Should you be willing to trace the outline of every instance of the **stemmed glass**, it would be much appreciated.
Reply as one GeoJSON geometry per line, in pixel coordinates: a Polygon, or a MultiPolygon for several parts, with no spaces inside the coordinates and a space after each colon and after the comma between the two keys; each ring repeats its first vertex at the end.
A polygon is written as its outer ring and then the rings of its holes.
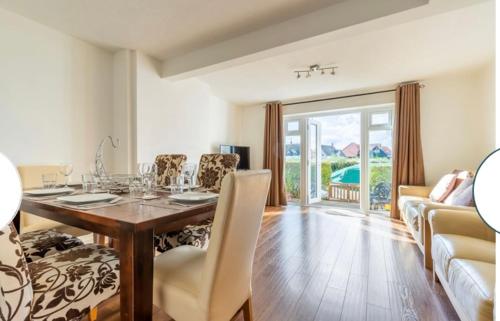
{"type": "Polygon", "coordinates": [[[65,185],[64,187],[68,188],[68,184],[69,176],[72,174],[73,170],[73,165],[71,164],[61,164],[59,168],[59,173],[65,177],[65,185]]]}
{"type": "Polygon", "coordinates": [[[183,165],[182,171],[183,175],[188,179],[188,191],[192,191],[191,190],[193,183],[193,177],[196,170],[196,164],[192,163],[187,163],[183,165]]]}

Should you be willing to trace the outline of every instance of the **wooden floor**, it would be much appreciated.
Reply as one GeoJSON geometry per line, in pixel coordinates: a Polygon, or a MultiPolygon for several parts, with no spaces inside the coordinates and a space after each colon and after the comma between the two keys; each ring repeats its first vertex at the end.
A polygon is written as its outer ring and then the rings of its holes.
{"type": "MultiPolygon", "coordinates": [[[[368,218],[347,209],[336,209],[308,208],[289,206],[285,209],[270,208],[266,211],[255,257],[253,274],[254,314],[256,321],[365,321],[402,321],[426,320],[430,321],[459,320],[440,285],[433,285],[431,273],[423,268],[421,254],[403,224],[375,214],[368,218]]],[[[115,296],[99,308],[98,321],[119,321],[118,300],[115,296]]],[[[156,308],[155,320],[162,321],[171,320],[156,308]]],[[[237,320],[242,321],[241,315],[237,320]]]]}

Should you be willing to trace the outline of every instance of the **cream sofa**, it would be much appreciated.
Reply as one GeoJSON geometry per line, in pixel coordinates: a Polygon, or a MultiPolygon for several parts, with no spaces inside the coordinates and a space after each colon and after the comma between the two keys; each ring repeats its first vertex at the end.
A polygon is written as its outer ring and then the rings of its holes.
{"type": "Polygon", "coordinates": [[[489,321],[493,320],[495,277],[495,233],[482,220],[476,212],[468,211],[444,210],[433,210],[428,213],[432,236],[432,253],[434,274],[440,281],[456,311],[462,321],[489,321]]]}
{"type": "Polygon", "coordinates": [[[430,200],[429,195],[434,187],[428,186],[418,186],[400,185],[399,190],[398,206],[401,218],[406,224],[410,232],[424,255],[424,266],[430,269],[432,268],[431,245],[430,229],[428,223],[428,212],[435,209],[447,209],[454,210],[475,211],[474,207],[457,206],[447,205],[443,203],[434,202],[430,200]]]}

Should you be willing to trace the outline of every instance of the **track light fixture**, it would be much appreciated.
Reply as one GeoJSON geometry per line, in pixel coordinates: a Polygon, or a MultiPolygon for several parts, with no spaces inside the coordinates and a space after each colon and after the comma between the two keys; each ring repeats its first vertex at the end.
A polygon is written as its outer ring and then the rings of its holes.
{"type": "Polygon", "coordinates": [[[310,78],[314,72],[320,71],[320,75],[325,75],[325,71],[329,71],[330,75],[335,75],[335,69],[339,67],[333,66],[323,67],[318,64],[316,64],[309,66],[309,69],[305,70],[295,70],[294,73],[296,73],[296,79],[300,79],[304,73],[305,77],[306,78],[310,78]]]}

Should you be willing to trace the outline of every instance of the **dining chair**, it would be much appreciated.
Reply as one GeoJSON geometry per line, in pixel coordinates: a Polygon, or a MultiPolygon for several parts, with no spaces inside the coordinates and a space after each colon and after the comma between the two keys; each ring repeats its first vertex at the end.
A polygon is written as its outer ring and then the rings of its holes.
{"type": "MultiPolygon", "coordinates": [[[[34,215],[21,211],[21,224],[19,233],[22,234],[28,232],[42,230],[52,230],[63,233],[69,234],[73,236],[81,236],[90,234],[90,232],[85,230],[70,226],[57,222],[34,215]]],[[[42,180],[41,178],[43,174],[52,173],[58,173],[61,167],[56,165],[27,165],[23,166],[18,166],[18,170],[24,190],[28,189],[39,188],[42,186],[42,180]]],[[[58,180],[58,183],[63,183],[63,180],[58,180]]]]}
{"type": "Polygon", "coordinates": [[[224,177],[221,187],[220,197],[215,214],[211,240],[207,250],[191,246],[181,246],[155,257],[153,289],[154,304],[162,309],[172,318],[177,321],[230,321],[238,312],[243,311],[245,321],[252,321],[252,298],[251,279],[254,254],[270,183],[271,175],[270,170],[260,170],[230,173],[224,177]]]}
{"type": "MultiPolygon", "coordinates": [[[[20,239],[27,262],[30,263],[45,257],[74,247],[83,245],[83,242],[73,235],[82,236],[80,235],[90,234],[90,232],[56,222],[23,212],[21,212],[21,230],[20,239]]],[[[24,190],[42,186],[41,178],[42,174],[49,173],[57,173],[61,166],[52,166],[19,166],[18,170],[24,190]]]]}
{"type": "Polygon", "coordinates": [[[217,153],[213,154],[203,154],[200,159],[198,173],[197,177],[198,183],[201,187],[212,190],[216,192],[220,190],[222,181],[226,174],[236,171],[240,158],[238,154],[222,154],[217,153]]]}
{"type": "MultiPolygon", "coordinates": [[[[198,183],[202,188],[208,189],[217,192],[220,190],[222,180],[226,174],[236,171],[239,160],[239,154],[203,154],[200,159],[198,173],[197,177],[198,183]]],[[[164,252],[181,245],[191,245],[203,248],[207,247],[210,236],[212,225],[212,218],[200,223],[188,225],[178,231],[174,231],[160,234],[155,236],[154,242],[156,250],[160,252],[164,252]]]]}
{"type": "Polygon", "coordinates": [[[21,242],[14,226],[10,224],[0,229],[0,268],[0,320],[13,321],[23,320],[42,321],[79,320],[87,315],[92,321],[96,316],[94,308],[100,303],[119,292],[119,260],[115,250],[97,245],[83,245],[39,260],[28,264],[25,258],[21,242]]]}
{"type": "Polygon", "coordinates": [[[182,154],[162,154],[156,156],[155,161],[157,168],[156,183],[160,186],[170,186],[170,176],[177,176],[181,174],[182,168],[187,159],[187,156],[182,154]]]}

